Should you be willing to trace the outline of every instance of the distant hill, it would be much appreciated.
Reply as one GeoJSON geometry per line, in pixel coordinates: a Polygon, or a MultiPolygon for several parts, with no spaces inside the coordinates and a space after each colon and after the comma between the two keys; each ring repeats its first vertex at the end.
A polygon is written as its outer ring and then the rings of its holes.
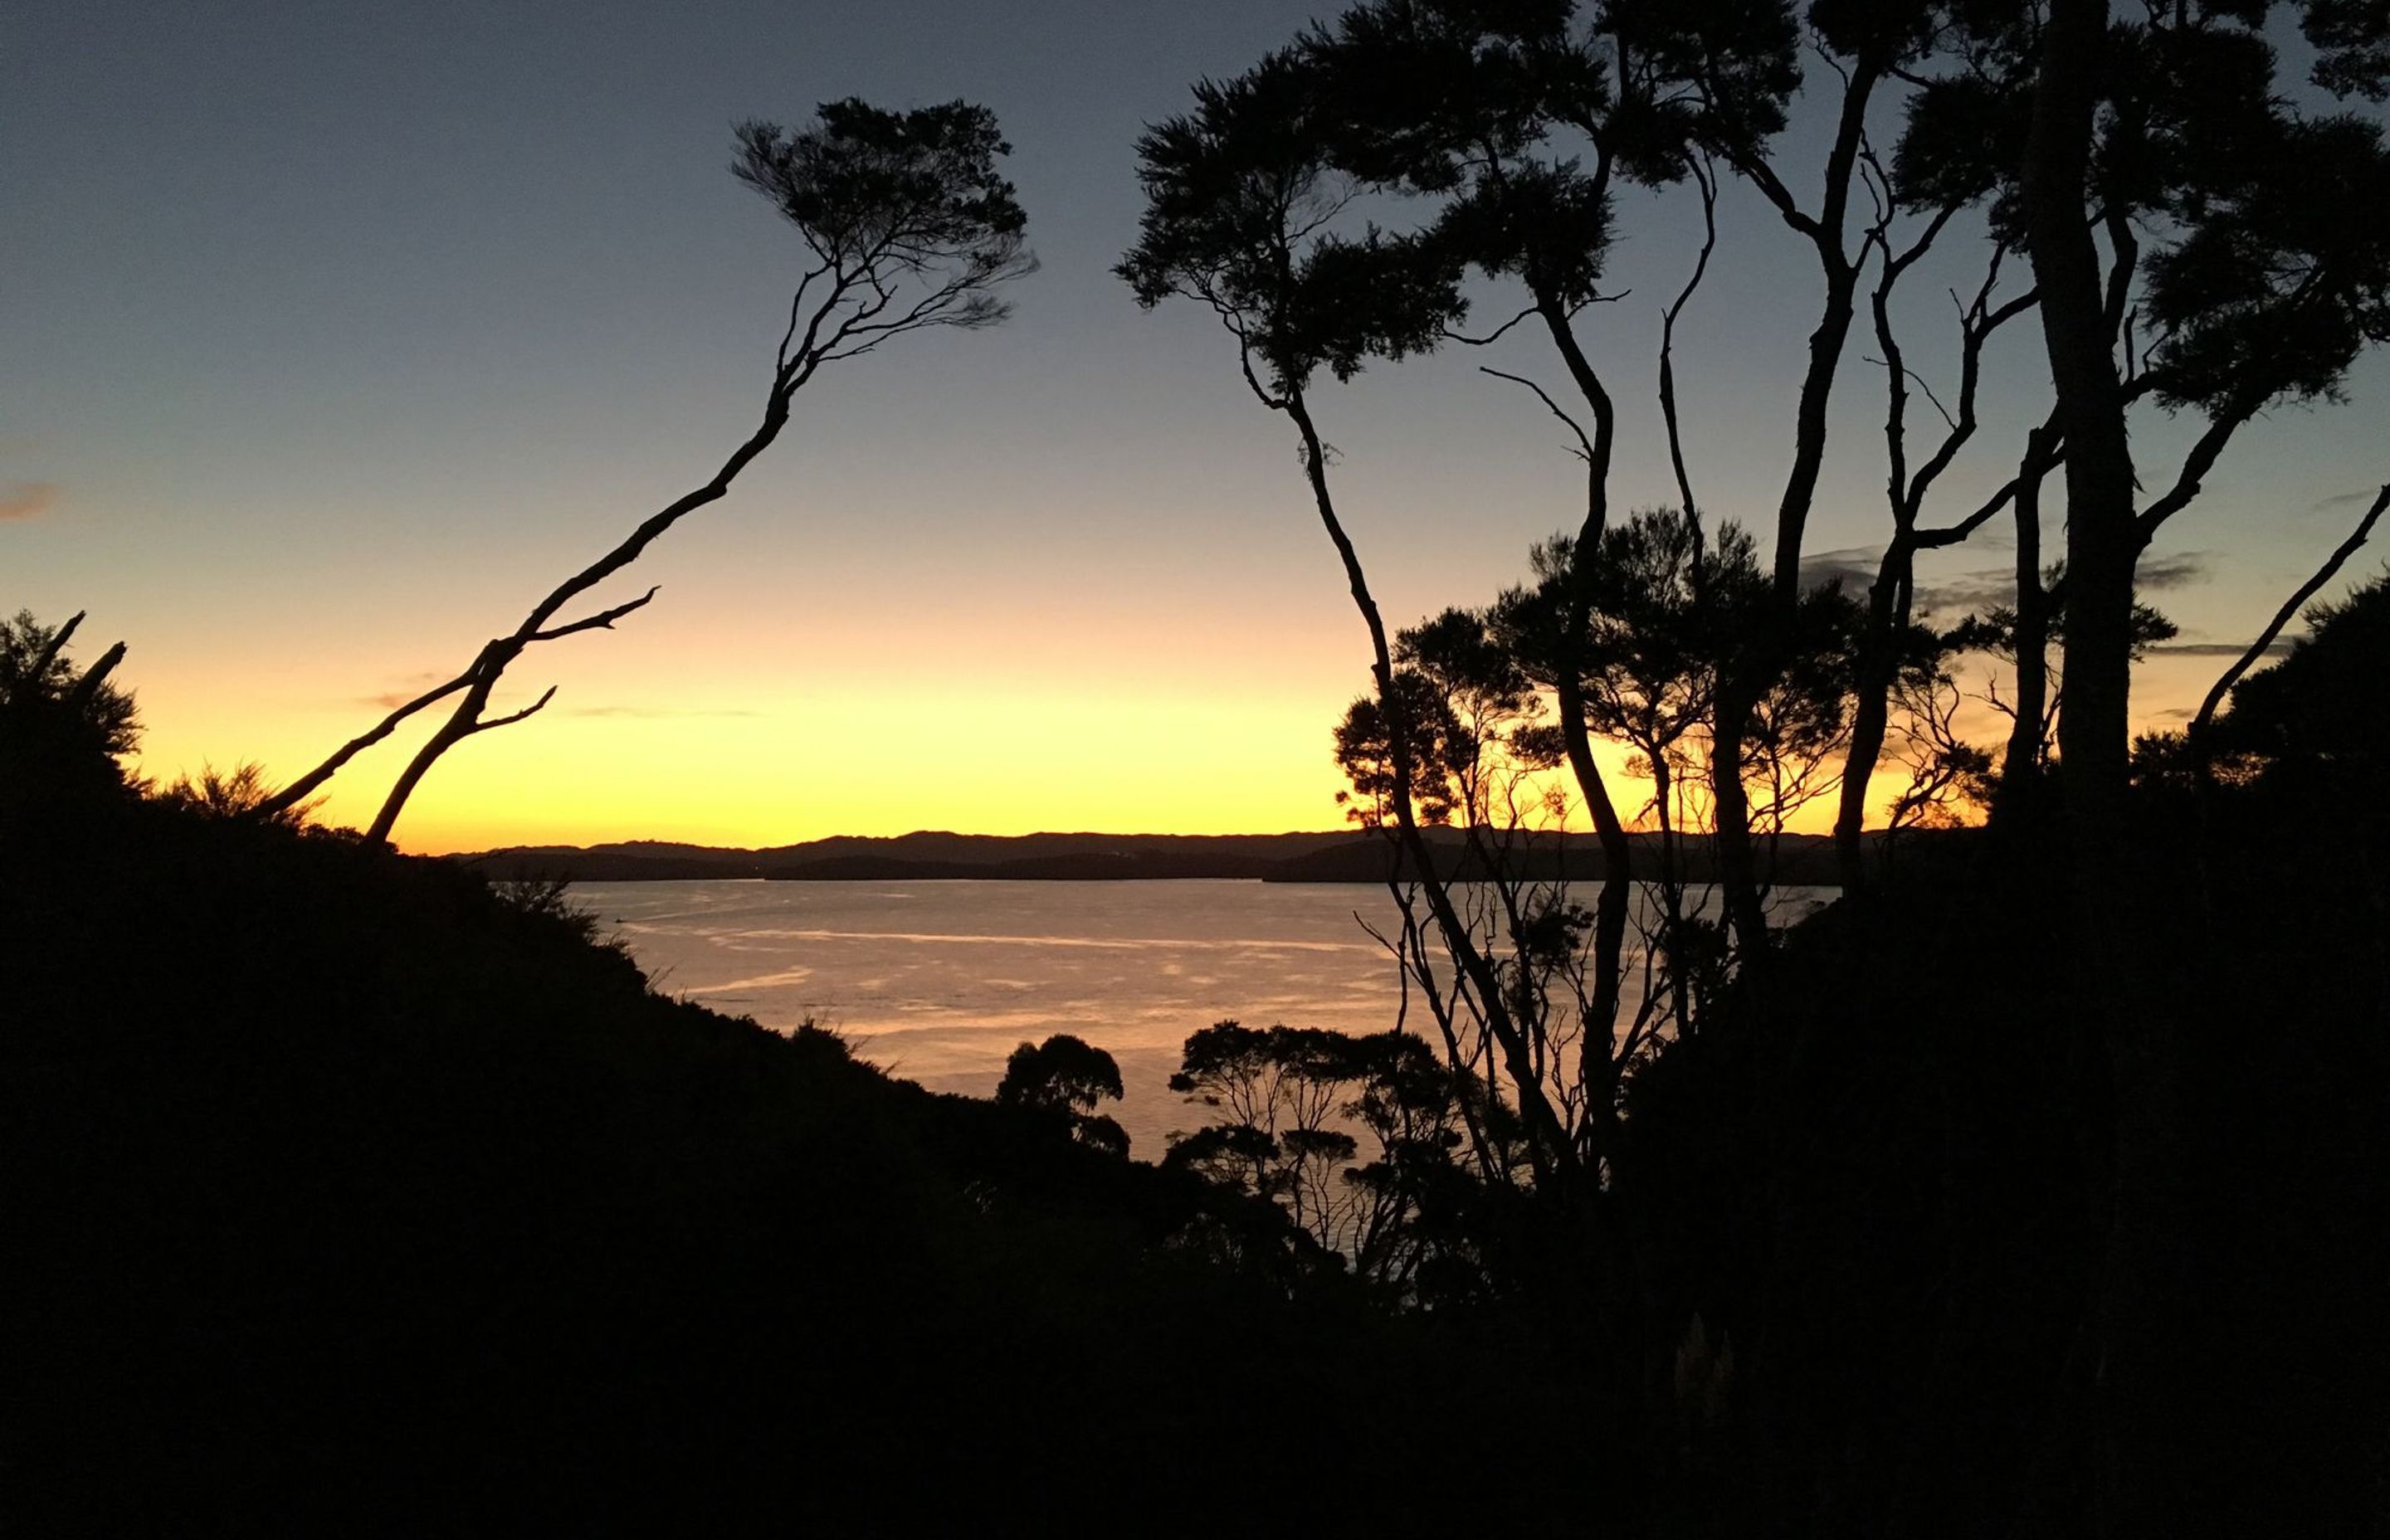
{"type": "MultiPolygon", "coordinates": [[[[579,881],[680,880],[731,878],[784,880],[1088,880],[1233,879],[1299,882],[1382,882],[1396,860],[1385,838],[1365,830],[1244,835],[1056,833],[1000,836],[920,831],[895,837],[841,836],[759,850],[641,841],[596,845],[512,847],[455,857],[493,876],[559,878],[579,881]]],[[[1540,841],[1523,871],[1534,878],[1600,879],[1605,868],[1596,838],[1574,833],[1559,841],[1540,841]]],[[[1786,835],[1775,845],[1774,880],[1794,884],[1831,884],[1835,879],[1830,840],[1818,835],[1786,835]]],[[[1459,829],[1427,830],[1442,875],[1460,881],[1482,878],[1485,871],[1459,829]]],[[[1706,838],[1685,841],[1686,875],[1694,881],[1709,880],[1715,866],[1706,838]]],[[[1657,861],[1657,835],[1636,835],[1638,866],[1657,861]]]]}

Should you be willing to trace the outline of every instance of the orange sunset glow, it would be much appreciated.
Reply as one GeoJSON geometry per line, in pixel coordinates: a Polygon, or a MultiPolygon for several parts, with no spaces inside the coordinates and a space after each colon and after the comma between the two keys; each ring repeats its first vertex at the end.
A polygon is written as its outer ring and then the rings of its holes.
{"type": "Polygon", "coordinates": [[[2390,1535],[2390,0],[22,0],[0,15],[0,1535],[1305,1535],[1965,1540],[2390,1535]]]}

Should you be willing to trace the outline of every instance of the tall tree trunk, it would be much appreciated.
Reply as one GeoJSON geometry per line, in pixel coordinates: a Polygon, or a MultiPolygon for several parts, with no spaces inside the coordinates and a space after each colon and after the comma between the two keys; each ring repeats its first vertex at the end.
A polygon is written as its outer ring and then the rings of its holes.
{"type": "Polygon", "coordinates": [[[1908,624],[1913,558],[1908,531],[1903,529],[1889,543],[1870,590],[1868,623],[1857,661],[1857,699],[1833,833],[1839,879],[1845,892],[1856,892],[1867,885],[1863,825],[1870,784],[1882,754],[1889,725],[1889,695],[1897,666],[1900,638],[1908,624]]]}
{"type": "Polygon", "coordinates": [[[2075,1012],[2104,1035],[2114,1097],[2114,1167],[2108,1241],[2088,1315],[2099,1347],[2093,1383],[2094,1465],[2104,1529],[2120,1536],[2169,1534],[2178,1472],[2170,1469],[2159,1372],[2167,1348],[2158,1316],[2183,1212],[2180,1045],[2140,988],[2124,866],[2133,574],[2139,548],[2124,398],[2086,201],[2098,82],[2109,27],[2107,0],[2052,0],[2043,38],[2024,178],[2024,214],[2056,396],[2055,422],[2066,443],[2067,541],[2059,772],[2071,868],[2075,1012]]]}
{"type": "Polygon", "coordinates": [[[1398,841],[1420,872],[1420,884],[1438,926],[1475,993],[1503,1059],[1528,1130],[1536,1178],[1566,1198],[1574,1194],[1575,1175],[1571,1141],[1539,1074],[1530,1045],[1509,1011],[1497,971],[1475,944],[1467,923],[1457,911],[1418,826],[1411,798],[1413,769],[1407,723],[1402,718],[1388,635],[1357,554],[1338,516],[1326,473],[1326,451],[1301,391],[1291,389],[1278,401],[1297,427],[1302,441],[1305,471],[1322,523],[1338,553],[1354,602],[1365,623],[1372,648],[1372,669],[1386,725],[1398,841]]]}
{"type": "Polygon", "coordinates": [[[2125,397],[2114,354],[2114,333],[2086,204],[2097,81],[2108,21],[2107,0],[2054,0],[2044,39],[2024,179],[2024,212],[2056,400],[2055,422],[2066,444],[2067,530],[2062,662],[2067,692],[2058,731],[2062,771],[2071,823],[2103,841],[2114,832],[2127,781],[2128,696],[2134,571],[2141,543],[2136,527],[2134,472],[2127,434],[2125,397]]]}
{"type": "MultiPolygon", "coordinates": [[[[1555,295],[1544,291],[1536,295],[1538,314],[1576,389],[1595,416],[1595,430],[1587,443],[1587,506],[1574,545],[1570,593],[1560,638],[1555,690],[1567,760],[1596,828],[1603,856],[1603,883],[1596,909],[1594,1019],[1599,1031],[1584,1031],[1579,1046],[1581,1078],[1590,1097],[1597,1081],[1613,1081],[1613,1032],[1623,989],[1625,940],[1634,878],[1632,842],[1594,756],[1580,678],[1580,645],[1590,616],[1592,563],[1598,560],[1607,521],[1607,483],[1615,435],[1615,405],[1573,331],[1567,311],[1555,295]],[[1592,1059],[1598,1053],[1605,1059],[1598,1073],[1592,1059]]],[[[1614,1117],[1613,1101],[1606,1097],[1589,1127],[1601,1136],[1614,1117]]]]}
{"type": "MultiPolygon", "coordinates": [[[[1741,778],[1749,716],[1781,668],[1801,592],[1800,569],[1805,525],[1824,460],[1831,389],[1854,316],[1857,272],[1835,245],[1826,264],[1826,302],[1809,342],[1809,356],[1796,412],[1795,457],[1780,505],[1770,613],[1755,644],[1726,670],[1715,698],[1715,744],[1711,768],[1716,825],[1715,851],[1726,913],[1745,958],[1754,961],[1765,956],[1767,936],[1748,796],[1741,778]]],[[[1830,227],[1839,243],[1841,222],[1838,212],[1830,227]]]]}
{"type": "Polygon", "coordinates": [[[2049,597],[2042,581],[2040,489],[2048,466],[2048,436],[2038,428],[2031,432],[2014,501],[2016,596],[2014,716],[2002,766],[1995,815],[2014,818],[2039,791],[2041,756],[2049,700],[2048,637],[2049,597]]]}

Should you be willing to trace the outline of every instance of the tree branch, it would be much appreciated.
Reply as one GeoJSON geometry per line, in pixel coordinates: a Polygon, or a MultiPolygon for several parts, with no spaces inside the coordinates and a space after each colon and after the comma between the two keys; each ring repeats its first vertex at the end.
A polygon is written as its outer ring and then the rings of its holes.
{"type": "Polygon", "coordinates": [[[89,707],[107,677],[124,658],[127,651],[126,643],[120,641],[113,644],[78,679],[67,694],[64,704],[70,712],[79,712],[89,707]]]}
{"type": "Polygon", "coordinates": [[[2352,533],[2280,609],[2251,647],[2214,683],[2187,730],[2194,743],[2206,732],[2219,706],[2230,690],[2267,651],[2289,622],[2355,552],[2366,543],[2376,521],[2390,506],[2390,483],[2384,484],[2352,533]]]}
{"type": "Polygon", "coordinates": [[[1484,346],[1492,344],[1521,322],[1536,314],[1537,307],[1531,304],[1503,323],[1492,332],[1483,337],[1472,337],[1450,328],[1445,328],[1443,334],[1447,340],[1471,346],[1484,346]]]}
{"type": "Polygon", "coordinates": [[[552,685],[531,705],[517,712],[501,717],[474,722],[462,736],[469,736],[519,723],[536,713],[552,700],[558,689],[552,685]]]}
{"type": "Polygon", "coordinates": [[[270,817],[295,806],[363,751],[382,741],[408,717],[471,684],[482,661],[478,657],[474,665],[462,674],[392,711],[371,729],[352,739],[306,774],[268,798],[261,806],[261,814],[270,817]]]}
{"type": "Polygon", "coordinates": [[[67,646],[76,630],[86,617],[87,611],[77,611],[59,627],[40,654],[32,662],[26,675],[28,681],[38,687],[67,646]]]}
{"type": "Polygon", "coordinates": [[[2244,394],[2216,417],[2185,457],[2173,486],[2137,518],[2134,526],[2139,548],[2146,548],[2160,526],[2196,498],[2203,489],[2204,476],[2212,469],[2237,430],[2255,415],[2258,400],[2250,394],[2244,394]]]}
{"type": "Polygon", "coordinates": [[[1685,458],[1676,392],[1673,345],[1677,322],[1704,278],[1716,241],[1715,206],[1716,179],[1706,155],[1688,166],[1701,192],[1705,235],[1690,276],[1671,305],[1664,311],[1658,392],[1673,469],[1683,508],[1697,535],[1701,527],[1685,458]]]}
{"type": "Polygon", "coordinates": [[[533,643],[550,641],[581,632],[595,629],[612,629],[614,622],[649,603],[660,590],[660,585],[653,585],[638,598],[569,624],[534,633],[526,639],[533,643]]]}
{"type": "Polygon", "coordinates": [[[1577,453],[1589,465],[1593,462],[1594,445],[1579,423],[1559,406],[1543,388],[1531,379],[1488,366],[1479,366],[1479,372],[1525,386],[1544,404],[1553,416],[1569,427],[1581,445],[1577,453]]]}

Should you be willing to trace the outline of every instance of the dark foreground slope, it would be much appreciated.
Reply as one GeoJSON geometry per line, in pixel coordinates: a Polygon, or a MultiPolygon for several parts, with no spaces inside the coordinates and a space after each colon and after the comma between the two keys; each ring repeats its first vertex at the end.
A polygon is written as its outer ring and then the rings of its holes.
{"type": "Polygon", "coordinates": [[[1538,1482],[1480,1488],[1484,1456],[1437,1408],[1497,1402],[1536,1418],[1538,1391],[1484,1380],[1520,1356],[1372,1309],[1286,1243],[1278,1219],[1171,1174],[1103,1157],[995,1105],[932,1097],[854,1062],[829,1035],[781,1036],[650,994],[626,957],[589,943],[569,918],[508,905],[469,872],[309,836],[120,802],[6,830],[0,919],[0,1502],[17,1533],[134,1533],[191,1526],[456,1534],[721,1528],[825,1519],[892,1532],[935,1520],[1150,1531],[1486,1515],[1530,1523],[1549,1490],[1538,1482]]]}
{"type": "Polygon", "coordinates": [[[2390,834],[2379,804],[2266,788],[2229,794],[2142,787],[2136,793],[2118,954],[2088,949],[2063,885],[2064,831],[2026,829],[1949,848],[1880,893],[1834,905],[1789,937],[1763,992],[1636,1076],[1612,1195],[1637,1240],[1648,1309],[1662,1324],[1700,1315],[1711,1340],[1733,1343],[1730,1406],[1695,1439],[1684,1507],[1703,1533],[1857,1536],[2390,1534],[2390,834]],[[2120,1200],[2118,1115],[2107,1023],[2083,1009],[2089,979],[2122,957],[2135,1008],[2174,1043],[2163,1180],[2120,1200]],[[2139,1285],[2123,1293],[2117,1273],[2120,1226],[2132,1226],[2139,1285]]]}

